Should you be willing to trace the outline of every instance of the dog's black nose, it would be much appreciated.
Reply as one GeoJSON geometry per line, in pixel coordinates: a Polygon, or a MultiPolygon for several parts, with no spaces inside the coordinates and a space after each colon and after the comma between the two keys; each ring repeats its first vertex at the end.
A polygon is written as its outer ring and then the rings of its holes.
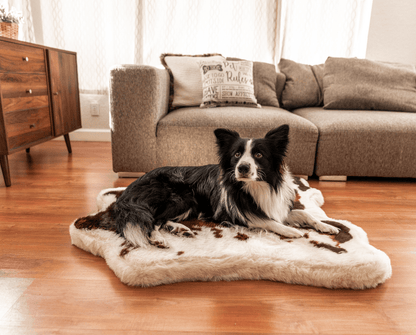
{"type": "Polygon", "coordinates": [[[247,174],[250,170],[250,165],[245,163],[243,163],[238,166],[238,171],[242,174],[247,174]]]}

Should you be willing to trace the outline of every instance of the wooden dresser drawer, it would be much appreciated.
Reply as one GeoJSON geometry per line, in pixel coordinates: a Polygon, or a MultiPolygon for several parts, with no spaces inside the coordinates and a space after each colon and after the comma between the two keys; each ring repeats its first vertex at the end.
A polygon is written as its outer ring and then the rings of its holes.
{"type": "Polygon", "coordinates": [[[9,149],[12,149],[23,146],[41,139],[52,136],[51,120],[50,119],[49,107],[44,108],[19,111],[5,114],[5,122],[9,146],[9,149]]]}
{"type": "Polygon", "coordinates": [[[1,91],[3,98],[3,111],[6,113],[12,111],[25,109],[46,107],[49,105],[48,94],[48,90],[46,74],[31,74],[9,73],[2,73],[0,76],[1,91]]]}
{"type": "Polygon", "coordinates": [[[0,41],[0,72],[7,72],[34,73],[32,72],[41,73],[46,73],[45,60],[45,56],[44,49],[40,48],[27,46],[13,43],[9,42],[0,41]]]}

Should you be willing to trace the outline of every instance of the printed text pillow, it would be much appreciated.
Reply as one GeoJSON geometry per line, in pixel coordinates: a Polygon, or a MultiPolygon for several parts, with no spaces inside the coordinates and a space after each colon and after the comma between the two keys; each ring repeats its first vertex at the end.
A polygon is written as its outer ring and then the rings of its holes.
{"type": "Polygon", "coordinates": [[[254,94],[253,73],[253,62],[247,61],[200,61],[199,63],[202,80],[203,94],[201,108],[229,106],[254,107],[262,107],[258,104],[254,94]]]}

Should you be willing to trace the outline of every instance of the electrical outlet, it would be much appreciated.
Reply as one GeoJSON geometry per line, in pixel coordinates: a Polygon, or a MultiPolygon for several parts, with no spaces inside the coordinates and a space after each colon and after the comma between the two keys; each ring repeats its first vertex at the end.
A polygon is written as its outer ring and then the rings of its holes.
{"type": "Polygon", "coordinates": [[[99,108],[99,104],[93,103],[94,104],[90,104],[90,114],[93,116],[98,116],[100,115],[99,108]]]}

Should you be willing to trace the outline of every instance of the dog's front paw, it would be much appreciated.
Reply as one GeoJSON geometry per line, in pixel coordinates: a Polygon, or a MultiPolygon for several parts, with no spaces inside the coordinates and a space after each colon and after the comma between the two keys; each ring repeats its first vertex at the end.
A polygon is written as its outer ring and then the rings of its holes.
{"type": "Polygon", "coordinates": [[[304,233],[301,231],[295,228],[291,227],[281,224],[277,223],[274,223],[268,227],[268,229],[282,236],[289,238],[299,238],[303,237],[304,233]]]}
{"type": "Polygon", "coordinates": [[[326,233],[337,235],[340,231],[340,229],[331,225],[325,223],[320,221],[318,221],[315,226],[316,229],[321,232],[326,233]]]}
{"type": "Polygon", "coordinates": [[[172,234],[183,237],[187,237],[191,238],[195,237],[195,235],[192,231],[191,229],[190,229],[186,226],[182,224],[171,221],[169,221],[164,225],[165,229],[169,231],[172,234]]]}
{"type": "Polygon", "coordinates": [[[169,247],[167,242],[160,232],[158,230],[154,230],[151,234],[151,238],[150,236],[149,241],[150,244],[159,248],[166,249],[170,248],[169,247]]]}
{"type": "Polygon", "coordinates": [[[304,236],[304,233],[301,231],[297,229],[289,227],[284,227],[287,228],[282,231],[278,233],[286,237],[295,238],[300,238],[304,236]]]}

